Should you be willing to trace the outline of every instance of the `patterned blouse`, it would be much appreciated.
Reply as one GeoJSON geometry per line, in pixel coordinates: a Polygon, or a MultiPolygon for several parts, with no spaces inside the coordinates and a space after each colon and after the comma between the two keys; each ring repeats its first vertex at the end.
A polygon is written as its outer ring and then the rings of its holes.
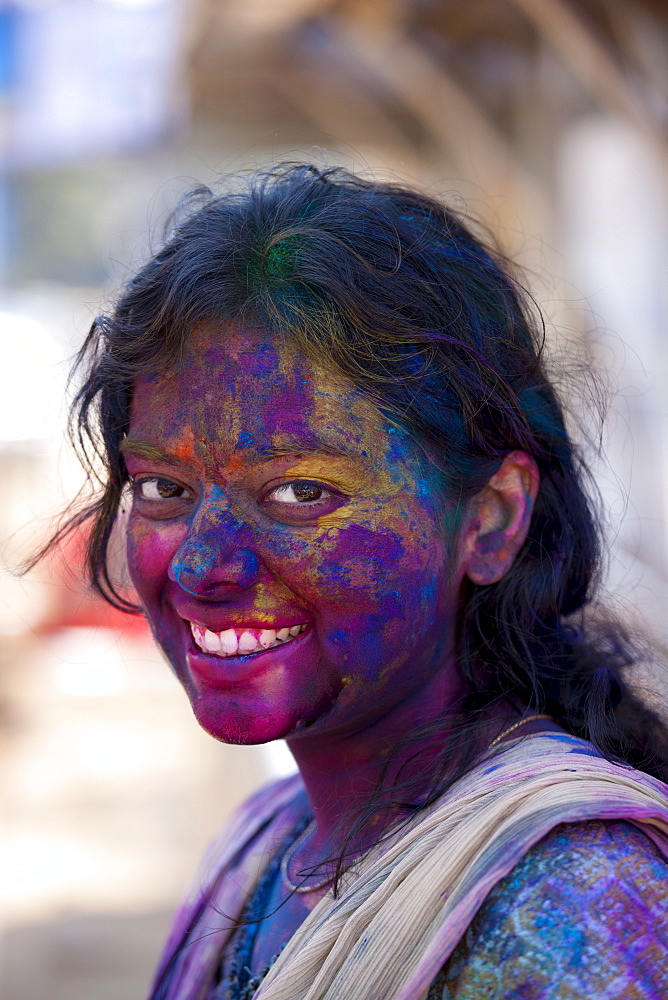
{"type": "Polygon", "coordinates": [[[427,1000],[668,1000],[668,863],[653,843],[630,822],[601,820],[560,825],[528,852],[512,872],[493,889],[430,990],[427,1000]]]}

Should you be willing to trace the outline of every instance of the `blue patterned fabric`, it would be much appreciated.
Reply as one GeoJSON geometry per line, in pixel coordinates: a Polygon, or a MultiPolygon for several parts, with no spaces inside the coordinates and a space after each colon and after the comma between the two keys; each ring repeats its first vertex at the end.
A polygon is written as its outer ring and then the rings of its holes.
{"type": "Polygon", "coordinates": [[[428,994],[428,1000],[590,1000],[668,1000],[668,862],[649,839],[631,824],[621,821],[594,821],[560,825],[528,852],[512,872],[493,889],[428,994]]]}

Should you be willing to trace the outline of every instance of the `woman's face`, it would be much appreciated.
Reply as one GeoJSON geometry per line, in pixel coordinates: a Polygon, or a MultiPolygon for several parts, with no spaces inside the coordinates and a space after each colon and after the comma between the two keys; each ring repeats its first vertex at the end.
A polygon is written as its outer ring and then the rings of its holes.
{"type": "Polygon", "coordinates": [[[186,690],[201,726],[227,743],[260,743],[278,738],[352,734],[392,714],[428,688],[435,676],[451,670],[449,655],[461,576],[454,512],[443,503],[433,467],[409,436],[391,426],[352,385],[319,369],[255,329],[196,329],[178,366],[167,374],[139,379],[134,390],[129,432],[122,447],[134,487],[127,546],[131,577],[156,638],[186,690]]]}

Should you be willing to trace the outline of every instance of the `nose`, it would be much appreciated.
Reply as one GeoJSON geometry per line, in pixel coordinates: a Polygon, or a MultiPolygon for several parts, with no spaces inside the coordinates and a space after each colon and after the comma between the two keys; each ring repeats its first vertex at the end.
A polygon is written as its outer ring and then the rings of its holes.
{"type": "Polygon", "coordinates": [[[226,592],[250,588],[258,579],[260,561],[253,544],[250,526],[235,516],[227,503],[218,496],[214,495],[200,505],[191,522],[187,535],[173,556],[169,571],[169,577],[187,592],[195,596],[213,599],[224,599],[226,592]]]}

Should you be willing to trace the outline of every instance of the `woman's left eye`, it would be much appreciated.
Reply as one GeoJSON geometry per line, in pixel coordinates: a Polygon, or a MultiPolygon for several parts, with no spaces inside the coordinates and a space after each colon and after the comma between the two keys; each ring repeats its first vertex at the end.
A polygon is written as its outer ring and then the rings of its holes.
{"type": "Polygon", "coordinates": [[[266,497],[266,501],[288,504],[307,504],[330,499],[334,497],[332,493],[318,484],[310,482],[291,482],[274,488],[266,497]]]}

